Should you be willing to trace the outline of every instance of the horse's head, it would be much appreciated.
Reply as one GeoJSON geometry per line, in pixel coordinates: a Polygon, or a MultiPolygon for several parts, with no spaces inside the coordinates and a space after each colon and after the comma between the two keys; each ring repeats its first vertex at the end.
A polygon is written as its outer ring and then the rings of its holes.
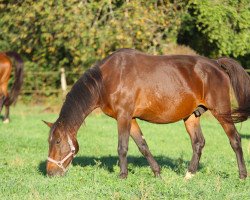
{"type": "Polygon", "coordinates": [[[50,176],[60,176],[64,175],[72,161],[74,157],[77,153],[79,149],[78,143],[76,139],[75,134],[73,134],[69,131],[65,131],[60,124],[56,123],[55,124],[47,122],[45,122],[50,128],[50,132],[48,141],[49,143],[49,150],[47,164],[46,171],[47,169],[47,175],[50,176]]]}

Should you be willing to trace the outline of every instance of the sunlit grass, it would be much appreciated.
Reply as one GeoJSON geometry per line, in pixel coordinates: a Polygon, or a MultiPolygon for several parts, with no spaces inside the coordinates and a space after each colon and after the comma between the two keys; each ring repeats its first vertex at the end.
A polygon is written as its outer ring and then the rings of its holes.
{"type": "MultiPolygon", "coordinates": [[[[45,163],[48,151],[48,129],[40,120],[54,121],[58,114],[46,113],[42,106],[27,106],[19,105],[11,110],[11,124],[0,124],[0,199],[127,199],[250,199],[250,182],[248,177],[245,181],[239,180],[235,155],[229,144],[227,137],[218,123],[210,116],[203,117],[202,122],[203,132],[206,139],[206,145],[204,149],[198,173],[192,180],[186,182],[183,178],[192,154],[190,140],[182,122],[165,125],[157,125],[139,121],[141,127],[152,153],[162,168],[162,179],[154,178],[147,161],[141,155],[133,141],[130,139],[128,156],[129,166],[129,177],[125,180],[118,179],[119,170],[117,152],[117,137],[116,122],[112,119],[101,114],[95,114],[88,117],[86,121],[86,125],[81,128],[78,134],[78,141],[80,145],[80,150],[66,176],[59,178],[48,178],[45,174],[45,163]]],[[[242,137],[242,144],[247,168],[250,172],[250,121],[237,125],[242,137]]]]}

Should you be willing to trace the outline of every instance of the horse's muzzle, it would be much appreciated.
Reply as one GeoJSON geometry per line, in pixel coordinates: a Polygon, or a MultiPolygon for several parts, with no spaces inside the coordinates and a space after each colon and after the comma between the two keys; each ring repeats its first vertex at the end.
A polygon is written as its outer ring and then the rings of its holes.
{"type": "Polygon", "coordinates": [[[47,170],[47,176],[51,177],[58,176],[64,176],[65,174],[65,172],[64,172],[60,169],[56,170],[52,170],[54,171],[50,170],[47,170]]]}
{"type": "Polygon", "coordinates": [[[61,176],[65,175],[65,171],[60,168],[54,164],[52,163],[47,163],[46,172],[47,170],[47,175],[50,177],[57,176],[61,176]]]}

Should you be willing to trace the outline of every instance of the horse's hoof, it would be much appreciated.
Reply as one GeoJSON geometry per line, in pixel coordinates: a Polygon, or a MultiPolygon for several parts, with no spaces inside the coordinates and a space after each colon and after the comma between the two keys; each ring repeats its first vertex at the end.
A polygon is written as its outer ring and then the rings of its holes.
{"type": "Polygon", "coordinates": [[[162,179],[161,174],[160,176],[160,172],[154,172],[154,176],[157,178],[162,179]]]}
{"type": "Polygon", "coordinates": [[[238,177],[243,180],[247,178],[247,174],[242,174],[238,177]]]}
{"type": "Polygon", "coordinates": [[[5,119],[3,122],[4,124],[8,124],[10,122],[9,119],[5,119]]]}
{"type": "Polygon", "coordinates": [[[122,172],[119,176],[120,179],[126,179],[128,175],[129,174],[123,173],[122,172]]]}
{"type": "Polygon", "coordinates": [[[192,172],[187,171],[185,176],[184,178],[185,180],[189,180],[195,175],[191,173],[192,172]]]}

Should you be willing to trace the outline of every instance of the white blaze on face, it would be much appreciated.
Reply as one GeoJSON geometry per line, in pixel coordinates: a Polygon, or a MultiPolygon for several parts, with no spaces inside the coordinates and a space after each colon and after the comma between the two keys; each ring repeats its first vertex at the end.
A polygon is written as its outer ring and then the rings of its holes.
{"type": "Polygon", "coordinates": [[[70,147],[71,151],[75,151],[75,148],[71,139],[69,136],[70,135],[67,135],[68,139],[68,143],[70,147]]]}

